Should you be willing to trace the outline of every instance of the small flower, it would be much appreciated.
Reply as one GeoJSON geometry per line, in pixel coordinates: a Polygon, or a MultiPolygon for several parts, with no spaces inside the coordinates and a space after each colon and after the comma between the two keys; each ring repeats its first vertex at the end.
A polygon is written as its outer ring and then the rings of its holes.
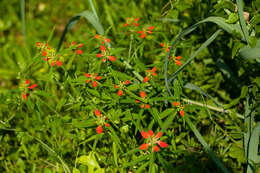
{"type": "Polygon", "coordinates": [[[173,106],[177,108],[177,112],[178,110],[180,114],[183,118],[184,116],[184,106],[182,106],[180,102],[173,102],[173,106]]]}
{"type": "Polygon", "coordinates": [[[28,95],[29,97],[29,92],[30,92],[39,85],[35,84],[29,85],[30,84],[30,80],[28,79],[26,79],[25,83],[27,86],[28,87],[24,87],[24,92],[22,92],[22,98],[25,100],[27,100],[28,95]]]}
{"type": "Polygon", "coordinates": [[[159,151],[159,147],[156,145],[154,146],[153,147],[154,151],[158,152],[159,151]]]}
{"type": "Polygon", "coordinates": [[[182,66],[182,64],[180,60],[183,58],[180,56],[178,56],[174,58],[175,64],[178,66],[182,66]]]}
{"type": "Polygon", "coordinates": [[[153,76],[157,76],[156,70],[158,69],[155,67],[154,67],[150,70],[146,70],[147,74],[146,78],[145,76],[143,81],[144,83],[149,81],[150,78],[153,78],[153,76]]]}
{"type": "Polygon", "coordinates": [[[92,85],[93,87],[97,87],[98,86],[98,82],[96,82],[102,79],[102,77],[97,75],[97,73],[93,74],[91,74],[85,73],[85,75],[84,73],[85,77],[89,78],[86,80],[86,83],[88,83],[92,81],[92,85]]]}
{"type": "Polygon", "coordinates": [[[99,134],[103,132],[103,128],[100,124],[96,129],[97,133],[99,134]]]}
{"type": "Polygon", "coordinates": [[[124,93],[123,92],[122,90],[118,90],[117,95],[120,96],[124,93]]]}
{"type": "Polygon", "coordinates": [[[145,143],[141,145],[140,148],[142,150],[146,150],[149,146],[149,144],[145,143]]]}
{"type": "Polygon", "coordinates": [[[101,114],[101,112],[97,109],[95,109],[94,114],[96,115],[96,119],[97,119],[96,123],[99,124],[97,128],[96,129],[97,133],[99,134],[103,132],[103,127],[101,126],[109,127],[110,125],[106,122],[104,121],[108,120],[108,118],[101,114]]]}
{"type": "Polygon", "coordinates": [[[83,51],[79,49],[76,50],[78,51],[76,51],[78,55],[84,54],[83,53],[83,51]]]}
{"type": "Polygon", "coordinates": [[[146,93],[143,91],[140,92],[140,97],[143,98],[147,97],[146,96],[146,93]]]}
{"type": "Polygon", "coordinates": [[[58,60],[56,62],[57,67],[58,66],[62,66],[62,62],[58,60]]]}
{"type": "Polygon", "coordinates": [[[101,116],[101,112],[99,110],[95,109],[94,114],[97,116],[101,116]]]}
{"type": "Polygon", "coordinates": [[[73,40],[72,45],[75,46],[75,41],[74,42],[73,40]]]}
{"type": "Polygon", "coordinates": [[[138,34],[141,34],[140,37],[142,39],[146,37],[148,32],[148,34],[152,34],[152,30],[154,29],[154,26],[151,26],[146,29],[144,27],[142,31],[137,31],[138,34]]]}
{"type": "Polygon", "coordinates": [[[48,55],[47,54],[47,53],[44,49],[42,52],[43,57],[44,56],[48,55]]]}
{"type": "Polygon", "coordinates": [[[149,132],[141,131],[142,138],[143,137],[147,142],[141,145],[140,148],[142,150],[146,150],[151,145],[153,149],[151,150],[154,151],[158,152],[159,150],[159,146],[158,148],[157,143],[161,148],[165,148],[168,147],[168,144],[165,142],[159,140],[159,139],[162,135],[162,131],[158,132],[156,136],[154,136],[154,132],[151,130],[147,131],[149,132]]]}
{"type": "MultiPolygon", "coordinates": [[[[101,60],[104,62],[108,61],[106,60],[108,59],[110,61],[114,61],[117,59],[113,56],[111,56],[110,52],[110,48],[107,49],[105,46],[101,45],[100,44],[100,49],[101,53],[96,54],[96,57],[100,58],[103,57],[105,57],[101,60]]],[[[109,39],[105,39],[108,41],[108,40],[111,41],[109,39]]]]}

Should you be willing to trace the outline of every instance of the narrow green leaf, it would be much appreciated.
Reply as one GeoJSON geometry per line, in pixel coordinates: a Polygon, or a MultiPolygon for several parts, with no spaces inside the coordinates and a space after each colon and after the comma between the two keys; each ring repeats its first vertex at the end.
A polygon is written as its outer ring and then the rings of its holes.
{"type": "Polygon", "coordinates": [[[66,26],[63,32],[58,45],[57,51],[59,51],[60,48],[67,32],[76,24],[81,17],[83,17],[92,24],[95,29],[97,30],[98,34],[103,35],[104,35],[104,31],[103,27],[96,16],[92,13],[87,10],[80,13],[72,18],[70,20],[66,25],[66,26]]]}
{"type": "Polygon", "coordinates": [[[228,170],[227,169],[222,163],[216,156],[204,139],[200,133],[190,120],[187,116],[187,113],[184,118],[187,123],[191,129],[194,133],[197,138],[201,144],[202,144],[206,151],[208,151],[210,156],[224,173],[228,173],[228,170]]]}
{"type": "Polygon", "coordinates": [[[124,168],[128,167],[133,166],[145,160],[148,160],[146,159],[150,156],[148,155],[142,155],[140,156],[131,162],[127,163],[124,164],[123,167],[124,168]]]}
{"type": "Polygon", "coordinates": [[[238,12],[239,18],[240,23],[244,37],[248,45],[249,45],[249,34],[246,24],[244,17],[244,14],[242,4],[242,0],[236,0],[238,8],[238,12]]]}
{"type": "Polygon", "coordinates": [[[258,40],[255,47],[253,48],[252,49],[249,45],[242,47],[239,51],[239,53],[241,57],[247,60],[260,58],[260,40],[258,40]]]}

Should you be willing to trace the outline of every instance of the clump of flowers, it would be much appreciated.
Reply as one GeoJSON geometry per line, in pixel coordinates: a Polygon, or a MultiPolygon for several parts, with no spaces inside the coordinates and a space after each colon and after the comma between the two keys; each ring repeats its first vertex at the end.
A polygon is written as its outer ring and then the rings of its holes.
{"type": "Polygon", "coordinates": [[[28,95],[29,97],[29,92],[33,90],[33,89],[39,85],[35,84],[30,85],[30,83],[29,79],[26,79],[25,83],[26,87],[24,87],[24,90],[22,94],[22,98],[25,100],[27,100],[28,95]]]}
{"type": "Polygon", "coordinates": [[[184,117],[184,105],[182,106],[180,102],[173,102],[173,105],[176,109],[177,107],[177,110],[182,117],[184,117]]]}
{"type": "Polygon", "coordinates": [[[102,61],[105,62],[106,62],[108,58],[109,61],[114,61],[117,59],[115,57],[111,55],[109,49],[110,49],[109,47],[107,51],[107,48],[103,45],[101,45],[100,48],[101,53],[96,54],[96,57],[101,58],[103,57],[102,61]]]}
{"type": "Polygon", "coordinates": [[[183,58],[180,56],[178,56],[174,58],[175,64],[178,66],[182,66],[182,64],[180,60],[183,58]]]}
{"type": "MultiPolygon", "coordinates": [[[[142,103],[140,107],[143,108],[149,109],[150,107],[150,105],[145,103],[142,103]]],[[[140,92],[140,97],[144,99],[145,101],[146,99],[146,93],[143,91],[140,92]]],[[[138,104],[142,102],[140,100],[136,100],[136,104],[137,102],[138,104]]]]}
{"type": "Polygon", "coordinates": [[[165,49],[167,54],[168,53],[170,48],[170,47],[167,42],[166,44],[164,43],[160,43],[160,45],[164,51],[165,49]]]}
{"type": "Polygon", "coordinates": [[[159,139],[162,135],[162,132],[161,131],[156,134],[158,135],[154,135],[154,132],[151,130],[147,131],[149,132],[142,131],[141,134],[144,139],[146,139],[147,142],[141,145],[140,148],[141,150],[145,150],[148,149],[149,146],[152,146],[152,151],[154,151],[158,152],[159,150],[158,144],[161,148],[165,148],[168,147],[168,144],[165,142],[159,140],[159,139]]]}
{"type": "Polygon", "coordinates": [[[149,34],[152,34],[152,30],[154,29],[154,26],[151,26],[147,28],[143,28],[141,31],[137,31],[138,34],[140,34],[140,38],[142,39],[146,37],[148,33],[149,34]]]}
{"type": "Polygon", "coordinates": [[[94,37],[96,39],[101,41],[101,45],[102,43],[104,46],[105,42],[107,43],[110,43],[111,40],[109,38],[105,38],[104,36],[96,34],[94,37]]]}
{"type": "Polygon", "coordinates": [[[106,122],[105,121],[109,119],[105,116],[103,115],[102,115],[100,111],[97,109],[95,109],[94,114],[96,115],[97,119],[96,124],[98,124],[98,127],[96,128],[96,132],[99,134],[103,132],[103,126],[109,127],[110,125],[106,122]]]}
{"type": "Polygon", "coordinates": [[[102,79],[102,78],[100,75],[99,77],[97,73],[94,73],[96,74],[90,73],[92,74],[88,73],[83,74],[87,77],[86,83],[90,83],[92,80],[92,85],[93,87],[97,87],[98,86],[98,82],[96,82],[102,79]]]}
{"type": "MultiPolygon", "coordinates": [[[[83,54],[83,52],[80,48],[84,46],[84,43],[79,43],[81,44],[77,45],[78,47],[76,51],[77,54],[79,55],[83,54]]],[[[72,44],[74,47],[76,45],[75,41],[73,41],[72,44]]]]}
{"type": "Polygon", "coordinates": [[[131,81],[127,80],[124,82],[120,82],[119,85],[115,85],[114,88],[117,89],[118,89],[117,95],[119,96],[123,95],[123,90],[125,89],[125,85],[129,85],[131,83],[129,82],[131,81]]]}
{"type": "Polygon", "coordinates": [[[138,21],[141,19],[139,18],[128,17],[127,19],[126,17],[126,23],[124,23],[123,27],[132,26],[138,27],[139,26],[138,21]]]}
{"type": "Polygon", "coordinates": [[[43,57],[43,60],[50,63],[51,66],[56,66],[54,65],[61,66],[62,64],[62,60],[64,59],[63,56],[59,55],[58,56],[55,49],[50,47],[48,44],[49,43],[43,43],[37,42],[36,45],[39,50],[40,48],[41,53],[43,57]]]}
{"type": "Polygon", "coordinates": [[[154,76],[157,76],[156,69],[157,71],[156,67],[154,67],[150,70],[147,70],[147,74],[144,78],[143,81],[144,83],[150,81],[148,80],[154,76]]]}

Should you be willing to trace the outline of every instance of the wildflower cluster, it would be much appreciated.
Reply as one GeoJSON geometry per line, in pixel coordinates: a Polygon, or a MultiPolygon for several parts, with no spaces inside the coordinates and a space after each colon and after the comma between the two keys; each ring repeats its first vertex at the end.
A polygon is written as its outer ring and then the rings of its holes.
{"type": "Polygon", "coordinates": [[[145,38],[148,34],[152,34],[152,32],[154,28],[154,26],[144,27],[140,27],[139,23],[137,22],[141,19],[140,18],[136,18],[130,17],[131,18],[126,18],[126,23],[124,23],[123,27],[127,28],[128,29],[126,33],[131,32],[137,33],[141,39],[145,38]]]}
{"type": "Polygon", "coordinates": [[[125,85],[129,85],[131,83],[129,82],[131,81],[127,80],[124,82],[120,82],[119,85],[114,85],[114,88],[117,89],[118,89],[117,95],[119,96],[123,95],[123,90],[125,89],[125,85]]]}
{"type": "Polygon", "coordinates": [[[93,87],[97,87],[98,86],[98,82],[96,82],[102,79],[102,78],[100,75],[99,77],[97,73],[93,74],[92,72],[92,74],[88,73],[83,74],[86,76],[84,77],[87,77],[86,83],[90,83],[92,80],[92,85],[93,87]]]}
{"type": "Polygon", "coordinates": [[[55,66],[55,64],[58,66],[62,66],[62,60],[64,59],[61,55],[57,55],[56,50],[52,48],[47,44],[49,43],[43,43],[37,42],[36,45],[37,47],[40,51],[43,57],[43,60],[50,63],[51,66],[55,66]]]}
{"type": "Polygon", "coordinates": [[[106,122],[105,121],[109,119],[105,116],[103,115],[102,115],[100,111],[97,109],[95,109],[94,114],[96,115],[97,119],[96,124],[99,126],[96,128],[96,132],[99,134],[103,132],[103,126],[109,127],[110,125],[106,122]]]}
{"type": "Polygon", "coordinates": [[[161,131],[156,134],[158,135],[154,135],[154,132],[151,130],[147,131],[149,132],[142,131],[141,134],[144,139],[146,139],[147,143],[142,144],[140,147],[141,150],[145,150],[148,149],[149,146],[152,146],[152,151],[154,151],[158,152],[159,150],[158,144],[161,148],[169,147],[168,146],[168,144],[164,142],[159,140],[162,135],[162,132],[161,131]]]}
{"type": "Polygon", "coordinates": [[[157,71],[156,67],[154,67],[150,70],[147,70],[147,74],[144,78],[143,81],[144,83],[150,81],[148,80],[154,76],[157,76],[156,69],[157,71]]]}
{"type": "Polygon", "coordinates": [[[96,57],[101,58],[103,57],[102,61],[105,62],[106,62],[108,58],[109,61],[114,61],[117,59],[115,57],[110,54],[109,47],[107,51],[107,48],[103,45],[101,45],[100,48],[101,53],[96,54],[96,57]]]}
{"type": "Polygon", "coordinates": [[[184,117],[184,106],[182,106],[180,102],[173,102],[173,106],[175,107],[182,117],[184,117]]]}
{"type": "MultiPolygon", "coordinates": [[[[82,44],[77,45],[78,49],[77,47],[76,53],[79,55],[83,54],[83,52],[80,48],[84,46],[84,43],[80,43],[82,44]]],[[[72,43],[73,46],[77,46],[76,45],[76,43],[74,40],[72,43]]]]}
{"type": "Polygon", "coordinates": [[[22,93],[22,98],[25,100],[27,100],[27,98],[30,94],[28,93],[31,91],[36,87],[39,85],[35,84],[30,85],[30,83],[29,79],[26,79],[25,84],[25,86],[23,88],[24,91],[22,93]]]}
{"type": "MultiPolygon", "coordinates": [[[[137,102],[138,104],[141,103],[140,107],[143,108],[149,109],[151,106],[149,104],[143,103],[139,100],[136,100],[136,104],[137,102]]],[[[147,102],[146,95],[147,94],[143,91],[140,92],[140,97],[146,102],[147,102]]]]}

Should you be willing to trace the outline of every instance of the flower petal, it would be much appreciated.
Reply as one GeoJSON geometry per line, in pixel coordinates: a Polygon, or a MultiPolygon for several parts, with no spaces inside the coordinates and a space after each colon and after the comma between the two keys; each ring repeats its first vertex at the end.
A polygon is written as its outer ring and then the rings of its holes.
{"type": "Polygon", "coordinates": [[[103,129],[101,125],[99,125],[96,129],[97,133],[99,134],[103,132],[103,129]]]}
{"type": "Polygon", "coordinates": [[[159,140],[158,145],[163,148],[168,147],[168,144],[162,141],[160,141],[159,140]]]}
{"type": "Polygon", "coordinates": [[[141,134],[144,139],[147,139],[148,137],[148,133],[143,131],[142,130],[141,134]]]}
{"type": "Polygon", "coordinates": [[[158,152],[159,151],[159,147],[156,145],[154,146],[153,147],[154,151],[158,152]]]}
{"type": "Polygon", "coordinates": [[[144,150],[148,148],[149,144],[145,143],[141,145],[140,148],[142,150],[144,150]]]}

